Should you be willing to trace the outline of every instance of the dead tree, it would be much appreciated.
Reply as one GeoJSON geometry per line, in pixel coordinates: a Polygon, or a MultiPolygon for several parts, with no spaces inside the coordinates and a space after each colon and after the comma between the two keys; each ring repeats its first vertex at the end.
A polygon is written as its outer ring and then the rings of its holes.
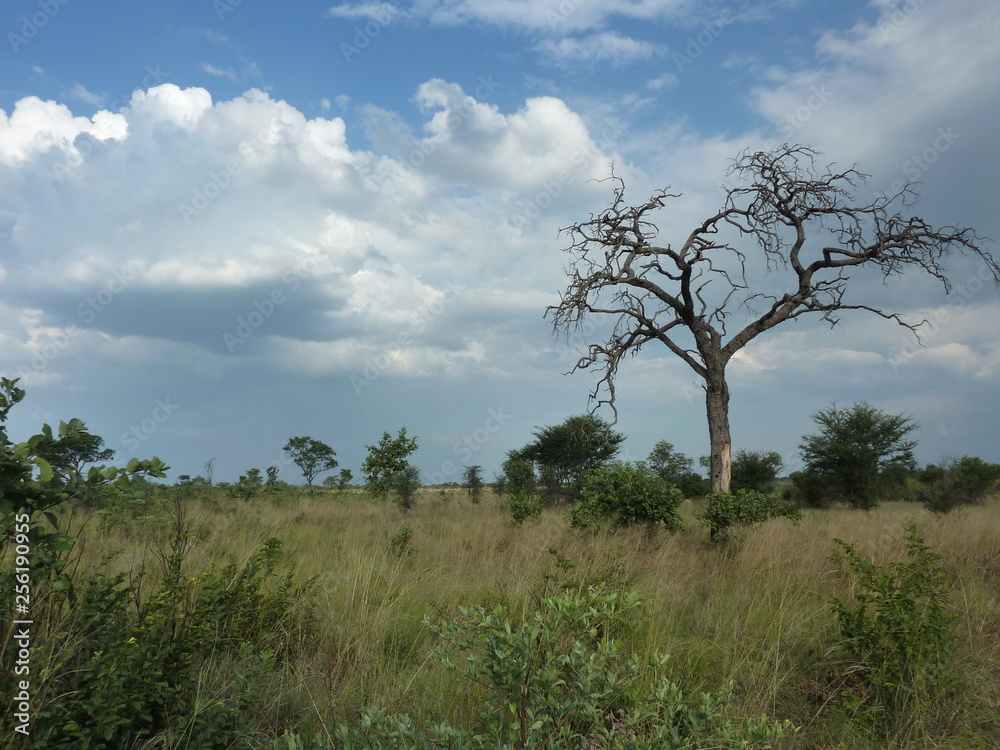
{"type": "Polygon", "coordinates": [[[741,153],[728,171],[734,185],[726,188],[723,208],[694,229],[679,246],[657,244],[659,230],[649,217],[679,195],[660,190],[639,207],[625,204],[625,183],[614,174],[610,179],[617,184],[611,206],[589,220],[563,229],[571,237],[569,283],[558,305],[547,308],[556,332],[575,331],[589,314],[613,317],[615,327],[605,342],[591,344],[572,370],[598,367],[603,374],[591,396],[596,406],[615,406],[615,378],[623,358],[651,342],[659,342],[694,370],[705,392],[711,450],[710,465],[712,492],[729,492],[731,443],[726,369],[733,356],[758,336],[786,321],[816,313],[834,326],[843,310],[863,310],[891,320],[915,332],[918,326],[876,306],[847,302],[848,272],[857,267],[873,268],[887,281],[913,265],[939,280],[947,293],[951,287],[944,265],[949,255],[971,253],[980,257],[1000,284],[1000,267],[972,229],[956,227],[933,228],[921,218],[903,215],[892,207],[907,208],[915,194],[911,185],[866,205],[855,205],[853,190],[868,177],[854,168],[845,171],[817,170],[819,153],[805,146],[785,144],[770,151],[741,153]],[[784,294],[768,294],[753,288],[747,269],[754,275],[785,272],[787,283],[784,294]],[[731,333],[726,327],[736,319],[743,328],[731,333]]]}

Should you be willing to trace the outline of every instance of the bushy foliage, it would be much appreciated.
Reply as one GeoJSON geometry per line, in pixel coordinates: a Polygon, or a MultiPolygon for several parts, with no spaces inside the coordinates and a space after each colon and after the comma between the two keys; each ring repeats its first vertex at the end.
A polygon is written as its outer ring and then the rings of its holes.
{"type": "Polygon", "coordinates": [[[464,466],[463,478],[464,484],[468,491],[471,502],[476,503],[480,502],[483,490],[482,469],[481,465],[464,466]]]}
{"type": "Polygon", "coordinates": [[[752,526],[774,518],[784,517],[796,521],[801,518],[801,513],[794,504],[775,495],[769,495],[756,491],[743,489],[733,493],[714,493],[709,496],[707,509],[696,516],[698,520],[712,529],[714,535],[724,535],[734,528],[752,526]]]}
{"type": "Polygon", "coordinates": [[[392,555],[399,557],[403,557],[412,553],[413,549],[411,545],[413,534],[413,529],[411,525],[406,524],[399,527],[389,540],[389,549],[392,555]]]}
{"type": "Polygon", "coordinates": [[[979,503],[1000,484],[1000,464],[990,464],[977,457],[965,456],[942,467],[928,466],[920,475],[921,486],[917,492],[917,499],[933,512],[944,513],[959,507],[979,503]]]}
{"type": "Polygon", "coordinates": [[[301,436],[289,439],[283,449],[302,472],[307,481],[307,485],[311,490],[313,480],[317,475],[334,468],[338,465],[335,451],[328,445],[311,437],[301,436]]]}
{"type": "Polygon", "coordinates": [[[732,685],[716,693],[704,693],[696,700],[687,699],[681,687],[666,677],[667,657],[657,653],[648,659],[624,653],[615,635],[621,621],[642,605],[635,594],[595,589],[546,598],[524,621],[515,621],[504,607],[462,609],[460,618],[432,626],[444,644],[432,653],[445,669],[464,669],[470,682],[486,688],[486,697],[474,731],[458,729],[442,723],[419,724],[407,716],[389,716],[367,709],[357,722],[339,724],[331,737],[316,736],[309,742],[291,734],[274,743],[275,750],[358,748],[381,750],[446,748],[476,750],[598,750],[658,750],[708,748],[767,748],[798,731],[790,722],[772,722],[765,716],[735,722],[729,715],[732,685]]]}
{"type": "Polygon", "coordinates": [[[541,500],[537,496],[518,491],[511,491],[507,501],[507,507],[513,521],[517,524],[521,524],[528,520],[532,520],[539,517],[542,513],[543,507],[541,500]]]}
{"type": "MultiPolygon", "coordinates": [[[[820,427],[819,434],[805,437],[799,448],[808,473],[823,477],[826,496],[836,500],[841,500],[857,508],[870,509],[878,504],[880,495],[894,479],[898,479],[914,467],[913,452],[916,442],[905,438],[918,426],[908,416],[887,414],[865,402],[846,408],[831,407],[818,412],[811,417],[820,427]]],[[[813,482],[809,489],[819,489],[820,483],[813,482]]]]}
{"type": "MultiPolygon", "coordinates": [[[[365,488],[368,493],[385,502],[391,493],[409,492],[410,486],[407,481],[414,479],[413,475],[405,473],[412,468],[407,458],[418,449],[417,439],[407,437],[406,428],[402,427],[395,439],[386,431],[376,446],[366,446],[368,453],[362,467],[365,478],[365,488]]],[[[412,494],[404,495],[399,498],[401,503],[406,508],[406,503],[412,500],[412,494]]]]}
{"type": "Polygon", "coordinates": [[[563,490],[572,486],[588,471],[603,465],[614,458],[626,436],[611,429],[610,425],[602,419],[592,414],[568,417],[562,424],[540,428],[534,432],[536,440],[514,453],[519,457],[537,465],[542,482],[552,491],[563,490]]]}
{"type": "Polygon", "coordinates": [[[504,488],[511,493],[518,493],[524,495],[534,495],[537,489],[538,482],[533,463],[519,455],[517,451],[510,451],[503,464],[504,488]]]}
{"type": "Polygon", "coordinates": [[[852,545],[838,539],[853,594],[850,599],[834,599],[833,606],[838,628],[838,658],[847,660],[850,666],[841,672],[851,675],[840,695],[855,715],[868,718],[889,730],[891,725],[934,699],[953,677],[946,668],[956,642],[951,626],[956,617],[948,612],[949,587],[947,570],[940,564],[941,556],[929,548],[916,526],[910,524],[905,535],[908,562],[892,561],[886,567],[860,555],[852,545]]]}
{"type": "Polygon", "coordinates": [[[774,492],[778,476],[783,464],[781,456],[776,452],[755,451],[740,449],[735,454],[732,460],[731,471],[731,490],[735,492],[744,489],[769,494],[774,492]]]}
{"type": "MultiPolygon", "coordinates": [[[[22,746],[40,750],[137,747],[154,738],[170,747],[226,748],[245,733],[247,710],[278,665],[294,657],[314,623],[308,603],[309,584],[296,584],[291,573],[279,579],[274,571],[281,554],[281,541],[272,538],[244,564],[208,570],[190,578],[182,573],[184,538],[178,538],[167,561],[166,574],[155,591],[140,597],[139,583],[123,574],[109,575],[100,568],[73,582],[63,593],[50,592],[49,611],[59,612],[59,635],[34,644],[33,664],[44,665],[37,710],[30,741],[22,746]]],[[[3,705],[12,697],[3,689],[3,705]]]]}
{"type": "Polygon", "coordinates": [[[704,495],[708,492],[710,485],[708,481],[694,470],[694,461],[689,457],[675,450],[673,444],[666,441],[658,441],[647,458],[647,465],[652,472],[664,480],[680,489],[684,497],[699,497],[704,495]]]}
{"type": "Polygon", "coordinates": [[[14,536],[13,527],[27,523],[30,528],[27,534],[33,553],[31,561],[32,581],[51,574],[57,576],[65,563],[64,553],[72,546],[72,540],[58,529],[58,517],[51,511],[65,501],[77,496],[92,495],[112,483],[122,489],[128,489],[136,477],[150,476],[163,477],[168,467],[158,458],[143,460],[132,458],[124,468],[91,466],[85,474],[68,465],[58,474],[42,454],[52,448],[54,442],[79,445],[90,434],[82,421],[78,419],[60,423],[57,434],[46,423],[41,432],[18,444],[9,440],[6,425],[10,410],[24,398],[26,392],[17,386],[18,379],[0,378],[0,561],[4,558],[14,536]]]}
{"type": "Polygon", "coordinates": [[[650,471],[644,462],[631,463],[620,462],[590,471],[582,479],[579,498],[568,514],[573,527],[584,528],[607,521],[619,526],[645,524],[651,529],[662,522],[669,531],[679,531],[683,526],[677,511],[684,497],[679,489],[650,471]]]}

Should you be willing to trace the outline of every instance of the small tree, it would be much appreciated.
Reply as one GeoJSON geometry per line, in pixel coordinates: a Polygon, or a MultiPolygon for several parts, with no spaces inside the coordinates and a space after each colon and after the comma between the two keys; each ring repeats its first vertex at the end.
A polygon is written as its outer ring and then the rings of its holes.
{"type": "Polygon", "coordinates": [[[766,494],[774,492],[777,479],[783,465],[782,457],[776,452],[753,451],[741,449],[735,453],[732,464],[732,489],[735,493],[740,490],[750,490],[766,494]]]}
{"type": "Polygon", "coordinates": [[[804,437],[800,451],[808,473],[819,475],[825,480],[831,493],[857,508],[870,509],[877,505],[880,493],[884,490],[891,474],[898,476],[901,470],[912,470],[914,466],[913,450],[916,445],[915,441],[905,439],[917,426],[910,417],[903,415],[889,415],[866,403],[860,403],[844,410],[833,406],[818,412],[811,417],[820,427],[820,434],[804,437]]]}
{"type": "Polygon", "coordinates": [[[216,459],[215,457],[211,457],[203,464],[204,475],[209,486],[212,486],[216,459]]]}
{"type": "MultiPolygon", "coordinates": [[[[72,540],[58,530],[58,517],[50,511],[80,489],[91,490],[113,483],[124,488],[130,485],[131,480],[145,476],[164,477],[169,467],[156,457],[148,460],[131,459],[124,468],[92,466],[72,485],[56,472],[45,458],[40,455],[39,449],[52,443],[54,434],[48,425],[43,425],[43,431],[16,445],[9,439],[6,424],[10,410],[25,397],[25,391],[17,386],[18,379],[0,378],[0,560],[4,560],[8,549],[14,551],[17,534],[31,534],[33,554],[29,562],[32,568],[45,569],[56,574],[65,562],[60,555],[72,546],[72,540]],[[44,515],[49,527],[40,522],[44,515]]],[[[60,422],[58,439],[71,442],[82,433],[87,433],[85,424],[76,418],[68,422],[60,422]]]]}
{"type": "Polygon", "coordinates": [[[307,485],[312,491],[312,480],[319,474],[334,468],[339,464],[335,458],[336,454],[331,447],[322,442],[309,437],[293,437],[286,444],[283,449],[302,472],[307,481],[307,485]]]}
{"type": "Polygon", "coordinates": [[[392,484],[399,505],[404,512],[408,512],[415,506],[416,493],[421,485],[419,477],[419,469],[408,463],[393,475],[392,484]]]}
{"type": "Polygon", "coordinates": [[[571,524],[578,527],[586,527],[602,521],[609,521],[619,526],[646,524],[651,531],[661,521],[669,531],[679,531],[683,525],[676,511],[683,499],[681,491],[674,485],[649,470],[643,461],[635,463],[621,462],[590,471],[582,478],[580,494],[581,498],[570,511],[571,524]]]}
{"type": "Polygon", "coordinates": [[[279,472],[279,468],[273,465],[266,468],[266,473],[267,477],[266,482],[266,486],[273,489],[277,485],[279,472]]]}
{"type": "Polygon", "coordinates": [[[693,497],[703,495],[708,491],[708,483],[701,475],[694,471],[694,463],[692,459],[681,453],[674,450],[674,445],[666,441],[659,441],[655,445],[649,456],[647,461],[649,469],[662,479],[678,487],[685,497],[693,497]]]}
{"type": "Polygon", "coordinates": [[[350,485],[353,479],[353,474],[351,470],[346,468],[340,470],[339,475],[337,479],[336,486],[339,491],[346,490],[350,485]]]}
{"type": "Polygon", "coordinates": [[[483,489],[482,472],[482,467],[478,465],[465,467],[463,477],[465,485],[468,490],[470,498],[473,503],[479,503],[481,498],[483,489]]]}
{"type": "Polygon", "coordinates": [[[395,439],[388,432],[384,432],[381,441],[375,446],[366,446],[368,453],[362,468],[365,479],[365,488],[368,493],[384,502],[388,499],[389,494],[396,489],[397,475],[409,467],[408,456],[418,449],[417,440],[406,436],[406,428],[402,427],[395,439]]]}
{"type": "Polygon", "coordinates": [[[517,452],[520,457],[536,464],[546,485],[553,489],[564,488],[577,482],[584,472],[598,467],[613,459],[625,438],[623,434],[613,431],[608,423],[594,414],[569,417],[563,424],[538,429],[533,433],[537,439],[517,452]]]}

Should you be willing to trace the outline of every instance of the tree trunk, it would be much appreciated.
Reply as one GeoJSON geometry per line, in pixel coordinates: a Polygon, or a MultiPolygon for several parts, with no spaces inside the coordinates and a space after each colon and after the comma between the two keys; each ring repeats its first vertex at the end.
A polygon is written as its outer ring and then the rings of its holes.
{"type": "MultiPolygon", "coordinates": [[[[712,493],[729,493],[731,476],[731,445],[729,419],[729,391],[726,381],[724,364],[709,369],[706,381],[706,401],[710,443],[710,476],[712,493]]],[[[716,538],[718,529],[713,525],[710,530],[712,540],[716,538]]]]}

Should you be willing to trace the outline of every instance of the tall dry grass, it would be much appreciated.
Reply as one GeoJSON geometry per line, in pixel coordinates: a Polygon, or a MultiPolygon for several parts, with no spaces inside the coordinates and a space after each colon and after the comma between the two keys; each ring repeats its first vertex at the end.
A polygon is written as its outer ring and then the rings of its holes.
{"type": "MultiPolygon", "coordinates": [[[[461,491],[424,490],[409,515],[355,492],[306,495],[278,502],[224,498],[183,501],[183,511],[193,539],[183,568],[191,572],[246,559],[270,536],[284,540],[287,561],[301,577],[314,578],[319,630],[307,654],[295,666],[284,687],[287,715],[321,728],[366,706],[467,725],[476,693],[456,675],[439,669],[428,654],[434,643],[424,620],[453,617],[461,606],[502,605],[519,618],[561,585],[603,583],[636,589],[644,598],[646,616],[624,635],[627,647],[645,654],[657,650],[671,654],[672,676],[694,694],[734,681],[740,711],[792,719],[805,727],[798,746],[811,748],[919,747],[931,737],[871,738],[805,689],[833,636],[832,596],[848,594],[833,540],[842,538],[879,563],[904,558],[903,525],[915,522],[950,572],[959,648],[954,660],[965,680],[961,697],[938,712],[937,729],[942,747],[1000,747],[1000,505],[997,501],[938,517],[911,503],[890,503],[870,512],[841,509],[809,511],[798,525],[780,519],[743,532],[724,545],[710,543],[707,530],[693,523],[693,507],[684,507],[688,530],[676,535],[633,528],[612,533],[575,533],[557,509],[546,510],[537,522],[513,527],[495,495],[473,505],[461,491]],[[404,524],[413,530],[407,550],[398,555],[390,541],[404,524]],[[575,566],[561,569],[552,550],[575,566]]],[[[177,519],[104,527],[95,519],[79,515],[72,522],[79,531],[78,566],[93,566],[113,554],[109,567],[145,577],[143,590],[151,592],[177,519]]]]}

